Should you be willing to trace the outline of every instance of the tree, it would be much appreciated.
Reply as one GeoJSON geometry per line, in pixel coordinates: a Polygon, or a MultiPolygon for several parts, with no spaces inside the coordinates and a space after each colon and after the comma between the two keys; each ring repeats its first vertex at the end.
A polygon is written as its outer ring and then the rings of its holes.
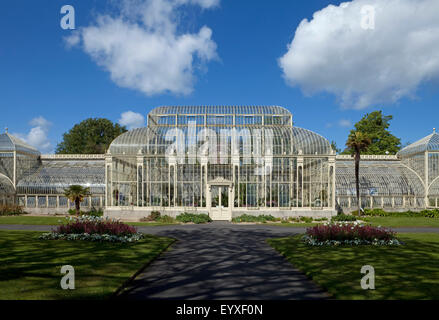
{"type": "Polygon", "coordinates": [[[70,187],[64,190],[64,195],[71,201],[75,203],[76,213],[78,217],[80,213],[80,203],[83,201],[84,197],[91,195],[90,194],[90,189],[86,187],[83,187],[79,185],[71,185],[70,187]]]}
{"type": "Polygon", "coordinates": [[[361,215],[361,203],[360,199],[359,178],[359,168],[361,153],[365,150],[370,146],[371,142],[370,138],[364,133],[360,131],[352,131],[348,138],[346,145],[351,151],[351,155],[354,157],[355,165],[355,174],[356,192],[358,204],[358,214],[361,215]]]}
{"type": "Polygon", "coordinates": [[[331,141],[331,147],[337,154],[341,152],[341,149],[338,148],[336,143],[335,141],[331,141]]]}
{"type": "MultiPolygon", "coordinates": [[[[351,132],[361,132],[367,135],[371,141],[371,144],[361,153],[366,154],[375,154],[379,155],[390,154],[395,154],[401,149],[401,140],[389,132],[390,121],[394,118],[391,115],[383,116],[382,111],[376,111],[365,115],[360,121],[355,124],[355,130],[351,130],[351,132]]],[[[343,151],[343,154],[350,154],[353,152],[348,148],[343,151]]]]}
{"type": "Polygon", "coordinates": [[[56,152],[58,154],[104,154],[113,140],[121,134],[127,131],[126,127],[115,124],[110,120],[103,118],[89,118],[76,125],[69,131],[63,135],[63,141],[57,145],[56,152]]]}

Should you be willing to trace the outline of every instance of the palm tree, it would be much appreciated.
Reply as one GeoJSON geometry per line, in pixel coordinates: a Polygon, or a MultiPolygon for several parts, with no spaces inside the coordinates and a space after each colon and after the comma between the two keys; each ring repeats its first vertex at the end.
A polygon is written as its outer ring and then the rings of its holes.
{"type": "Polygon", "coordinates": [[[90,194],[90,189],[86,187],[83,187],[79,185],[71,185],[70,187],[64,190],[64,195],[71,201],[75,203],[76,213],[78,217],[80,213],[80,203],[83,201],[84,197],[91,195],[90,194]]]}
{"type": "Polygon", "coordinates": [[[371,142],[370,138],[364,133],[359,131],[351,131],[351,132],[346,143],[346,145],[351,152],[351,154],[354,158],[355,164],[355,170],[356,192],[358,204],[358,215],[361,215],[361,203],[360,199],[359,178],[359,167],[361,155],[361,152],[365,151],[369,146],[371,142]]]}

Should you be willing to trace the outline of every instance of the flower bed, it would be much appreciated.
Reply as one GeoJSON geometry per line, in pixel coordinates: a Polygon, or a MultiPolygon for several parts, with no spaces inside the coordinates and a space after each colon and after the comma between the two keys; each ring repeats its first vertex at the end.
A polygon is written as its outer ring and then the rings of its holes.
{"type": "Polygon", "coordinates": [[[307,229],[306,233],[303,238],[304,243],[315,246],[330,245],[401,245],[400,241],[396,237],[396,233],[389,229],[381,227],[377,227],[355,223],[340,222],[314,226],[307,229]]]}
{"type": "Polygon", "coordinates": [[[77,240],[98,241],[121,242],[134,242],[139,240],[142,238],[142,234],[137,232],[136,228],[128,225],[117,220],[90,216],[82,216],[75,218],[68,218],[68,223],[58,226],[53,232],[43,234],[39,239],[48,240],[77,240]]]}

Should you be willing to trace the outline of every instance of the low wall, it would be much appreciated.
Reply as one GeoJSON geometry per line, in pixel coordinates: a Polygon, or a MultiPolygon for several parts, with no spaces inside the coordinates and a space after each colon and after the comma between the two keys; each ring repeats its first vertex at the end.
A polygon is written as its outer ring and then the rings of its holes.
{"type": "Polygon", "coordinates": [[[277,218],[300,217],[325,218],[329,218],[336,215],[338,213],[334,210],[327,209],[319,210],[308,210],[304,209],[300,210],[301,209],[289,210],[265,210],[262,209],[258,210],[237,210],[232,211],[232,218],[240,216],[245,214],[254,216],[267,215],[271,215],[277,218]]]}
{"type": "MultiPolygon", "coordinates": [[[[208,208],[156,208],[154,209],[150,208],[128,207],[111,207],[104,210],[104,217],[129,221],[138,221],[142,218],[148,217],[152,211],[158,211],[163,215],[167,215],[174,218],[184,212],[200,214],[209,214],[208,208]]],[[[250,209],[244,209],[232,210],[232,218],[246,214],[255,216],[264,215],[271,215],[277,218],[296,217],[329,218],[336,215],[336,211],[329,209],[318,210],[304,209],[287,210],[263,209],[258,209],[254,210],[250,209]]]]}
{"type": "Polygon", "coordinates": [[[47,215],[65,214],[69,214],[68,213],[69,208],[24,208],[24,211],[30,214],[47,215]]]}

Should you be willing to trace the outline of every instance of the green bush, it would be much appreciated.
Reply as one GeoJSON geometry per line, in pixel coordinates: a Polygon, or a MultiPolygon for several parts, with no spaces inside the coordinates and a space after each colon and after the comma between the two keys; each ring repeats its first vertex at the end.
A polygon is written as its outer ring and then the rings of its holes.
{"type": "Polygon", "coordinates": [[[208,215],[206,214],[198,214],[186,213],[182,213],[176,217],[176,220],[183,223],[193,223],[198,224],[211,222],[212,221],[208,215]]]}
{"type": "MultiPolygon", "coordinates": [[[[362,214],[364,216],[369,216],[392,217],[422,217],[435,218],[439,218],[439,209],[423,210],[419,212],[408,211],[400,212],[387,212],[382,209],[378,208],[374,209],[368,209],[366,208],[362,214]]],[[[358,216],[358,212],[357,210],[352,212],[352,214],[358,216]]]]}
{"type": "Polygon", "coordinates": [[[240,216],[239,216],[232,219],[232,222],[237,222],[235,223],[244,222],[258,222],[265,223],[268,221],[272,221],[270,222],[276,221],[276,218],[270,215],[262,215],[256,216],[245,214],[240,216]]]}
{"type": "Polygon", "coordinates": [[[7,205],[0,205],[0,216],[6,216],[19,215],[26,214],[26,213],[23,209],[23,207],[16,205],[11,205],[5,204],[7,205]]]}
{"type": "Polygon", "coordinates": [[[166,215],[159,217],[160,218],[156,221],[163,223],[175,223],[175,219],[167,215],[166,215]]]}
{"type": "Polygon", "coordinates": [[[306,223],[311,223],[313,220],[313,218],[309,217],[300,217],[300,221],[306,223]]]}
{"type": "Polygon", "coordinates": [[[356,221],[357,219],[357,217],[352,215],[340,214],[331,218],[331,221],[356,221]]]}

